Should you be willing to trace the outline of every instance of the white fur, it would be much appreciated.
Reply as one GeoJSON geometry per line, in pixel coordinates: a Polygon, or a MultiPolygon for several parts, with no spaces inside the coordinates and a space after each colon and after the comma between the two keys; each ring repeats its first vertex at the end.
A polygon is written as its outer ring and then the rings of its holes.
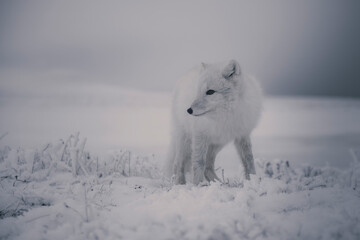
{"type": "Polygon", "coordinates": [[[250,173],[255,173],[251,149],[250,134],[257,124],[262,108],[262,96],[260,86],[255,80],[242,73],[239,65],[234,59],[229,62],[217,64],[203,64],[193,69],[178,82],[174,91],[172,113],[172,139],[169,150],[168,169],[169,175],[174,175],[176,183],[185,184],[185,172],[190,170],[192,165],[192,180],[194,184],[198,184],[204,180],[212,181],[218,179],[214,171],[214,160],[217,154],[227,143],[234,141],[245,168],[245,173],[248,179],[250,173]],[[205,94],[208,89],[215,90],[214,94],[209,95],[205,94]],[[192,115],[187,112],[188,108],[193,110],[192,115]]]}

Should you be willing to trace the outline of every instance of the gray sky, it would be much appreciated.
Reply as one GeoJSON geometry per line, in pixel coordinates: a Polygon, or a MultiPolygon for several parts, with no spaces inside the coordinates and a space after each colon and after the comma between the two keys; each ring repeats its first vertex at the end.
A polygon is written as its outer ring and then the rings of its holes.
{"type": "Polygon", "coordinates": [[[360,97],[360,1],[333,0],[313,1],[290,1],[286,0],[258,1],[103,1],[47,1],[0,1],[0,94],[25,93],[35,89],[43,91],[61,85],[74,86],[86,86],[99,83],[114,84],[126,87],[165,91],[171,90],[179,76],[198,63],[222,61],[234,58],[238,60],[244,70],[258,78],[268,94],[293,95],[329,95],[353,97],[360,97]]]}

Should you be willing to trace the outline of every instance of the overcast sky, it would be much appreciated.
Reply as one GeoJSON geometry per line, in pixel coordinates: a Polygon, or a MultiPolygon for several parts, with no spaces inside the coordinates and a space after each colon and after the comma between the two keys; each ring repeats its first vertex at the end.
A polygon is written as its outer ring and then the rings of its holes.
{"type": "Polygon", "coordinates": [[[360,97],[360,1],[333,0],[313,1],[301,1],[276,0],[268,1],[131,1],[45,1],[0,1],[0,94],[4,94],[51,88],[61,85],[72,86],[85,86],[100,83],[149,90],[167,91],[172,89],[179,76],[198,63],[222,61],[234,58],[238,60],[244,71],[253,75],[261,81],[266,93],[285,95],[324,95],[354,97],[360,97]]]}

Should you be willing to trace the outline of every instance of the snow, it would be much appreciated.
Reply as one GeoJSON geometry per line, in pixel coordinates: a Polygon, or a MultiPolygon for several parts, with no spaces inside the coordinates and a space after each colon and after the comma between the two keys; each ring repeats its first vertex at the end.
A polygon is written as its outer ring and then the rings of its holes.
{"type": "Polygon", "coordinates": [[[9,133],[0,140],[0,239],[360,239],[360,233],[360,124],[360,101],[351,99],[277,98],[267,98],[262,121],[252,136],[257,173],[249,182],[244,180],[242,168],[233,147],[229,145],[220,153],[216,162],[217,174],[224,181],[201,187],[188,184],[183,186],[173,185],[171,180],[163,177],[161,171],[169,138],[170,93],[150,93],[99,86],[92,88],[38,92],[23,98],[16,96],[0,96],[0,134],[9,133]]]}

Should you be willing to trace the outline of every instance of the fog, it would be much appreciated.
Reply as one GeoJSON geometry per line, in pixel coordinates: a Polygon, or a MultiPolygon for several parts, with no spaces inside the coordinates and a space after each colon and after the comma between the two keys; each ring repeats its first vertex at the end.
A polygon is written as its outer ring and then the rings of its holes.
{"type": "Polygon", "coordinates": [[[354,97],[360,97],[360,28],[359,1],[275,1],[90,1],[0,1],[0,96],[36,94],[69,89],[78,87],[84,88],[101,84],[154,91],[170,91],[179,77],[191,67],[202,62],[212,62],[237,59],[245,72],[253,75],[260,80],[267,94],[272,95],[316,95],[354,97]]]}
{"type": "MultiPolygon", "coordinates": [[[[88,0],[0,0],[0,239],[118,239],[259,239],[359,239],[360,231],[360,123],[360,0],[248,0],[201,0],[197,1],[143,0],[100,1],[88,0]],[[168,160],[172,132],[178,133],[182,123],[172,125],[171,92],[177,79],[196,64],[226,61],[237,59],[243,71],[260,80],[265,93],[262,115],[258,125],[251,134],[252,154],[247,143],[241,155],[254,156],[256,175],[245,181],[244,166],[233,143],[227,144],[216,157],[213,169],[222,181],[198,188],[192,185],[172,186],[177,176],[167,179],[161,170],[168,160]]],[[[204,123],[224,119],[213,125],[229,129],[235,124],[223,106],[219,111],[214,107],[213,115],[204,123]]],[[[246,106],[239,120],[242,124],[255,112],[246,106]]],[[[253,98],[251,92],[243,97],[245,107],[253,98]]],[[[187,106],[183,110],[190,123],[195,117],[186,114],[187,106]]],[[[203,146],[211,143],[209,139],[203,138],[203,146]]],[[[206,135],[194,128],[194,135],[206,135]]],[[[219,133],[219,142],[225,137],[219,133]]]]}

